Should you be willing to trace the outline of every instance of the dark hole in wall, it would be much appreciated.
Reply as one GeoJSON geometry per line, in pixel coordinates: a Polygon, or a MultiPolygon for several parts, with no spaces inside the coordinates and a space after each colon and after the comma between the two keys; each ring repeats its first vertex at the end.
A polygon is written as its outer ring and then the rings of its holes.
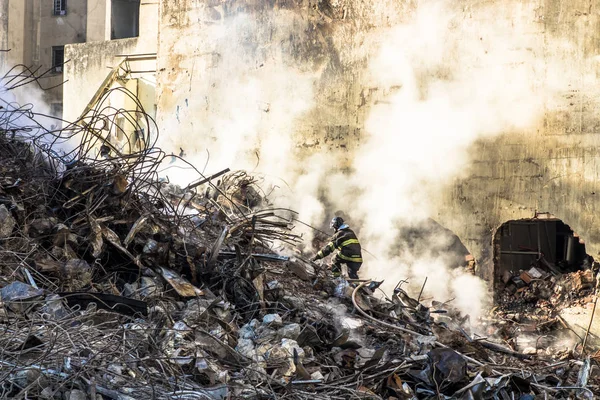
{"type": "Polygon", "coordinates": [[[139,18],[140,0],[112,0],[111,5],[111,40],[135,37],[139,36],[139,18]]]}
{"type": "MultiPolygon", "coordinates": [[[[556,274],[572,272],[583,269],[586,264],[592,261],[591,257],[587,255],[584,241],[567,225],[558,219],[528,219],[524,220],[512,220],[505,223],[496,231],[494,238],[494,279],[496,292],[520,277],[523,271],[529,271],[533,266],[542,272],[556,274]]],[[[524,276],[528,279],[528,275],[524,276]]]]}

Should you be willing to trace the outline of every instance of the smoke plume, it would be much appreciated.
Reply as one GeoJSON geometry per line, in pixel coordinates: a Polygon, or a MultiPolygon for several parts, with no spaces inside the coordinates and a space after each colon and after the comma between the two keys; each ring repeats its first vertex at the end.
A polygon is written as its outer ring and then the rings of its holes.
{"type": "MultiPolygon", "coordinates": [[[[362,20],[355,37],[363,38],[351,46],[338,39],[348,25],[332,23],[329,45],[354,68],[363,68],[352,83],[342,69],[336,71],[329,60],[296,57],[285,38],[295,37],[297,42],[310,39],[305,19],[291,11],[275,10],[257,19],[243,13],[206,28],[206,41],[212,45],[215,56],[199,58],[204,64],[195,66],[208,74],[194,93],[211,93],[204,98],[189,99],[163,125],[176,127],[181,119],[194,119],[192,141],[188,133],[163,135],[161,146],[177,153],[181,146],[195,165],[204,166],[210,153],[209,173],[225,167],[244,169],[268,177],[277,189],[271,197],[277,205],[298,211],[300,220],[323,228],[334,211],[343,210],[367,251],[361,276],[385,279],[388,290],[402,279],[408,279],[410,292],[418,291],[427,276],[424,297],[444,301],[454,298],[454,304],[474,317],[481,314],[488,294],[484,282],[457,267],[456,254],[431,250],[445,248],[452,236],[444,231],[431,232],[420,239],[426,246],[407,244],[405,230],[418,229],[436,215],[440,194],[469,166],[469,150],[475,141],[508,132],[526,132],[535,128],[558,90],[564,90],[563,64],[541,50],[549,44],[529,33],[538,28],[534,8],[511,2],[465,6],[461,2],[419,1],[410,12],[393,14],[387,27],[380,27],[382,1],[373,3],[373,21],[362,20]],[[351,148],[337,149],[306,135],[309,130],[324,131],[329,122],[314,121],[317,109],[321,118],[330,114],[332,126],[337,122],[336,105],[320,93],[321,88],[336,95],[351,85],[358,85],[375,93],[366,97],[367,117],[360,121],[362,135],[351,148]]],[[[169,177],[187,183],[196,177],[179,173],[169,177]]],[[[312,231],[306,230],[306,251],[311,249],[312,231]]],[[[355,107],[348,99],[337,110],[355,107]]],[[[557,41],[552,48],[563,48],[569,44],[557,41]]],[[[331,5],[343,7],[343,1],[331,5]]]]}

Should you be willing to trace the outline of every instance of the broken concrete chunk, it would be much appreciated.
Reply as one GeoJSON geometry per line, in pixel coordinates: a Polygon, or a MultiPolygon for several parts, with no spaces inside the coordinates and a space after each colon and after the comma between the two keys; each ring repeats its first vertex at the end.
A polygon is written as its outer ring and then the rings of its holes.
{"type": "Polygon", "coordinates": [[[257,344],[262,343],[271,342],[277,339],[277,333],[278,332],[273,329],[269,329],[271,328],[268,326],[262,325],[256,329],[256,337],[255,341],[257,344]]]}
{"type": "Polygon", "coordinates": [[[0,291],[0,295],[3,302],[7,302],[25,300],[31,299],[43,295],[44,291],[41,289],[37,289],[27,284],[17,281],[16,281],[4,287],[0,291]]]}
{"type": "Polygon", "coordinates": [[[255,349],[255,356],[259,359],[265,359],[268,357],[268,353],[272,350],[274,346],[272,343],[266,342],[267,343],[258,344],[255,349]]]}
{"type": "Polygon", "coordinates": [[[55,391],[51,386],[47,386],[41,391],[40,396],[43,399],[54,399],[55,397],[55,391]]]}
{"type": "Polygon", "coordinates": [[[198,371],[202,374],[206,375],[210,380],[212,384],[219,382],[222,383],[228,383],[230,379],[229,372],[220,368],[218,364],[212,360],[209,356],[202,351],[199,348],[196,352],[196,359],[195,366],[198,371]]]}
{"type": "Polygon", "coordinates": [[[254,319],[247,324],[243,325],[240,329],[238,333],[238,337],[241,339],[254,339],[256,336],[256,330],[259,325],[260,327],[260,323],[258,320],[254,319]]]}
{"type": "Polygon", "coordinates": [[[12,215],[3,203],[0,207],[0,238],[4,239],[5,238],[9,237],[12,233],[15,226],[16,222],[12,215]]]}
{"type": "Polygon", "coordinates": [[[304,281],[309,281],[313,279],[315,275],[313,267],[306,263],[300,260],[293,259],[285,263],[286,268],[295,275],[299,278],[304,281]]]}
{"type": "Polygon", "coordinates": [[[416,337],[417,344],[428,346],[433,346],[437,340],[437,337],[432,335],[420,335],[416,337]]]}
{"type": "Polygon", "coordinates": [[[323,380],[325,379],[323,375],[320,370],[316,371],[311,374],[311,379],[314,380],[323,380]]]}
{"type": "Polygon", "coordinates": [[[34,238],[42,236],[46,236],[51,234],[57,224],[57,220],[54,218],[38,218],[30,222],[28,231],[30,237],[34,238]]]}
{"type": "Polygon", "coordinates": [[[161,288],[154,278],[147,277],[141,277],[141,285],[140,294],[143,299],[148,299],[160,297],[162,292],[161,288]]]}
{"type": "MultiPolygon", "coordinates": [[[[26,368],[15,373],[13,379],[16,384],[22,387],[26,387],[31,384],[33,384],[38,381],[43,377],[42,373],[36,368],[26,368]]],[[[43,387],[45,385],[39,385],[43,387]]]]}
{"type": "Polygon", "coordinates": [[[278,314],[268,314],[263,317],[263,325],[265,325],[271,327],[279,327],[281,326],[283,322],[281,316],[278,314]]]}
{"type": "Polygon", "coordinates": [[[277,335],[281,338],[285,338],[289,339],[296,340],[300,334],[301,330],[301,326],[300,325],[296,323],[292,323],[284,326],[277,331],[277,335]]]}
{"type": "Polygon", "coordinates": [[[344,343],[338,343],[339,346],[363,346],[366,340],[366,335],[363,321],[361,319],[350,317],[339,313],[334,315],[333,321],[336,331],[340,335],[346,332],[344,343]]]}
{"type": "Polygon", "coordinates": [[[296,367],[292,357],[287,350],[280,346],[275,345],[269,350],[265,356],[267,364],[267,367],[277,367],[277,371],[278,375],[282,377],[287,378],[291,377],[296,371],[296,367]]]}
{"type": "Polygon", "coordinates": [[[201,297],[197,297],[187,302],[185,308],[183,312],[182,319],[187,325],[192,326],[204,321],[208,318],[207,310],[211,305],[213,301],[201,297]]]}
{"type": "Polygon", "coordinates": [[[298,297],[290,296],[284,296],[282,300],[285,303],[291,308],[295,309],[296,310],[303,310],[305,309],[305,305],[304,300],[298,297]]]}
{"type": "Polygon", "coordinates": [[[296,361],[301,361],[303,360],[305,355],[304,351],[298,344],[295,340],[285,338],[281,340],[281,347],[286,350],[289,356],[292,357],[297,356],[298,360],[296,361]]]}
{"type": "Polygon", "coordinates": [[[87,396],[86,393],[80,390],[76,389],[69,391],[68,393],[67,391],[66,400],[87,400],[87,396]]]}
{"type": "Polygon", "coordinates": [[[123,287],[123,291],[122,294],[124,297],[135,298],[136,298],[137,293],[138,289],[138,285],[137,281],[132,283],[125,283],[123,287]]]}
{"type": "Polygon", "coordinates": [[[91,283],[93,270],[89,264],[84,260],[74,258],[70,260],[65,264],[61,270],[63,277],[68,280],[71,286],[77,289],[83,288],[91,283]]]}
{"type": "Polygon", "coordinates": [[[46,313],[46,314],[50,315],[53,320],[59,320],[67,316],[68,312],[63,303],[62,298],[58,295],[54,294],[47,297],[45,305],[42,308],[42,312],[46,313]]]}
{"type": "Polygon", "coordinates": [[[254,342],[252,340],[248,339],[239,339],[236,347],[235,350],[245,357],[249,358],[253,358],[255,354],[254,342]]]}

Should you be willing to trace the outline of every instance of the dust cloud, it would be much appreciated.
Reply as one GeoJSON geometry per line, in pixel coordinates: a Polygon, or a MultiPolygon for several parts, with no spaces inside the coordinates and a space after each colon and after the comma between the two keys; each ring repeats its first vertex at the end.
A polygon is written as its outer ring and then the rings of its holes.
{"type": "MultiPolygon", "coordinates": [[[[414,294],[427,276],[424,296],[443,301],[453,299],[454,304],[475,319],[483,313],[489,297],[485,282],[463,272],[452,255],[428,250],[449,241],[448,233],[429,234],[421,239],[428,246],[407,246],[401,232],[408,227],[418,227],[435,215],[440,193],[469,166],[471,145],[477,140],[507,132],[527,132],[537,124],[558,90],[564,90],[564,65],[542,51],[548,38],[529,34],[539,28],[532,10],[517,2],[470,5],[447,1],[414,1],[411,13],[395,15],[398,22],[369,31],[368,15],[362,26],[363,45],[336,50],[355,61],[352,65],[361,70],[359,82],[350,82],[342,70],[332,80],[327,62],[301,60],[273,39],[295,36],[297,41],[308,40],[306,22],[296,13],[279,9],[260,19],[242,14],[206,28],[206,37],[212,44],[220,67],[197,65],[211,72],[195,93],[210,93],[203,106],[179,111],[164,124],[176,126],[179,119],[194,118],[194,136],[187,133],[163,135],[161,147],[176,152],[185,147],[187,160],[198,166],[208,165],[211,173],[225,167],[244,169],[267,178],[277,190],[271,195],[275,205],[299,211],[299,219],[322,228],[335,211],[342,210],[357,231],[364,247],[369,250],[360,275],[384,280],[387,291],[405,278],[414,294]],[[298,135],[312,125],[319,135],[325,129],[312,120],[315,108],[333,107],[319,96],[318,90],[334,85],[354,85],[377,89],[378,99],[370,99],[359,144],[353,154],[323,145],[304,150],[308,138],[298,135]]],[[[195,178],[191,172],[169,176],[185,185],[195,178]]],[[[313,232],[304,228],[306,251],[310,253],[313,232]]],[[[387,4],[384,0],[374,2],[372,10],[379,10],[387,4]]],[[[335,26],[331,27],[331,37],[337,35],[335,26]]],[[[556,48],[569,45],[557,41],[556,48]]]]}

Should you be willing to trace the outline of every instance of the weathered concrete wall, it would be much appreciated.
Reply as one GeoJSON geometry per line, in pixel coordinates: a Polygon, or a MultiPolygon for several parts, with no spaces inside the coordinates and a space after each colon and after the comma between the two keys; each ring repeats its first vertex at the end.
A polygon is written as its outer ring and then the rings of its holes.
{"type": "Polygon", "coordinates": [[[158,73],[159,96],[158,105],[160,125],[169,129],[176,126],[195,134],[220,135],[209,127],[193,122],[214,119],[215,114],[226,119],[229,99],[222,95],[230,84],[229,80],[285,80],[283,68],[290,68],[307,80],[314,80],[315,105],[295,128],[295,138],[307,148],[331,146],[344,151],[356,148],[368,109],[367,101],[378,101],[377,88],[366,88],[361,85],[361,77],[368,63],[371,41],[376,39],[366,33],[376,33],[378,26],[389,26],[411,7],[410,1],[378,1],[377,8],[369,1],[340,1],[334,10],[327,2],[302,0],[265,2],[261,1],[230,1],[222,2],[184,0],[175,2],[161,1],[158,73]]]}
{"type": "MultiPolygon", "coordinates": [[[[158,122],[161,127],[217,137],[220,133],[203,126],[202,121],[210,120],[216,114],[226,116],[227,102],[222,98],[223,76],[241,75],[241,79],[253,79],[276,62],[312,76],[315,104],[297,123],[294,129],[295,145],[307,152],[324,150],[340,153],[349,157],[364,139],[364,125],[371,106],[387,99],[390,88],[365,85],[368,64],[379,45],[378,32],[409,18],[417,3],[410,1],[369,2],[365,1],[228,1],[224,2],[182,0],[161,2],[158,86],[158,122]],[[219,42],[219,29],[238,29],[227,25],[244,12],[258,25],[248,32],[242,30],[239,41],[229,43],[219,42]],[[246,63],[246,69],[232,69],[227,47],[237,52],[241,64],[246,63]]],[[[557,59],[568,67],[561,77],[563,92],[547,100],[538,123],[531,127],[478,140],[469,150],[472,161],[464,166],[461,176],[448,184],[434,203],[433,217],[458,235],[483,266],[482,275],[489,277],[493,232],[506,220],[533,217],[535,212],[550,212],[571,226],[586,242],[588,252],[595,257],[600,256],[600,218],[597,204],[600,156],[598,134],[598,64],[592,60],[600,51],[600,0],[514,0],[482,2],[464,0],[454,4],[454,13],[468,22],[476,17],[481,24],[503,18],[508,31],[518,18],[530,28],[523,33],[523,48],[515,48],[510,62],[518,66],[530,63],[536,79],[531,88],[542,87],[556,78],[549,65],[557,59]],[[501,13],[477,14],[477,8],[496,4],[501,13]],[[565,47],[554,47],[557,41],[566,43],[565,47]]],[[[477,68],[483,63],[484,50],[467,61],[477,68]]]]}
{"type": "MultiPolygon", "coordinates": [[[[42,70],[49,69],[52,65],[52,47],[75,43],[85,42],[86,34],[87,0],[68,0],[67,5],[67,14],[62,16],[53,15],[53,3],[41,0],[33,0],[32,6],[33,24],[33,33],[28,39],[33,42],[32,61],[26,60],[26,63],[41,66],[42,70]]],[[[62,88],[58,87],[45,92],[45,98],[48,103],[62,101],[62,88]]],[[[45,82],[48,88],[59,84],[63,81],[63,74],[53,74],[45,82]]],[[[65,61],[69,59],[65,56],[65,61]]],[[[70,61],[75,63],[77,60],[70,61]]]]}
{"type": "Polygon", "coordinates": [[[110,40],[111,16],[111,2],[106,0],[87,0],[87,7],[88,11],[87,20],[87,32],[86,30],[87,41],[90,42],[110,40]]]}
{"type": "Polygon", "coordinates": [[[153,54],[157,52],[158,47],[159,25],[159,6],[158,2],[141,2],[139,12],[139,26],[138,49],[140,52],[151,53],[153,54]]]}
{"type": "Polygon", "coordinates": [[[24,16],[25,2],[18,3],[7,0],[0,1],[0,48],[5,50],[10,49],[12,54],[4,52],[0,55],[0,69],[5,70],[9,64],[9,60],[19,60],[23,58],[23,30],[21,26],[24,24],[24,16]],[[14,33],[9,35],[9,31],[14,33]],[[13,16],[10,19],[9,15],[13,16]]]}
{"type": "MultiPolygon", "coordinates": [[[[40,67],[39,73],[52,68],[52,46],[64,46],[69,43],[78,43],[86,41],[86,28],[87,0],[68,0],[66,15],[53,15],[53,3],[41,0],[6,0],[2,3],[8,6],[8,20],[7,43],[11,51],[8,55],[8,62],[10,66],[17,64],[24,64],[35,69],[40,67]]],[[[45,75],[42,86],[53,88],[44,92],[44,98],[47,103],[60,102],[62,98],[62,89],[60,85],[64,76],[60,73],[51,72],[45,75]]]]}
{"type": "Polygon", "coordinates": [[[66,64],[65,73],[66,82],[63,86],[64,102],[64,119],[68,121],[76,121],[112,69],[122,60],[114,56],[125,54],[132,54],[136,52],[138,42],[137,38],[119,40],[87,43],[70,45],[66,47],[66,57],[77,61],[66,64]]]}
{"type": "MultiPolygon", "coordinates": [[[[67,82],[63,85],[64,101],[64,118],[69,121],[75,121],[79,116],[109,73],[123,58],[118,56],[142,54],[156,54],[158,30],[158,6],[155,2],[140,6],[140,18],[143,22],[140,26],[140,36],[135,38],[116,40],[108,40],[78,44],[66,46],[65,57],[74,61],[66,65],[65,76],[67,82]]],[[[153,58],[143,62],[131,62],[131,69],[145,71],[153,71],[156,64],[153,58]]],[[[110,28],[110,6],[106,22],[110,28]]],[[[146,89],[144,96],[146,103],[152,91],[148,94],[146,89]]],[[[135,79],[146,74],[134,74],[135,79]]],[[[148,72],[147,75],[153,76],[155,72],[148,72]]],[[[123,103],[116,107],[125,107],[123,103]]]]}
{"type": "MultiPolygon", "coordinates": [[[[439,221],[455,231],[483,264],[482,275],[491,279],[492,238],[496,229],[503,223],[510,220],[534,217],[536,212],[548,212],[563,220],[585,241],[587,253],[600,259],[600,227],[598,189],[600,182],[600,144],[598,111],[599,107],[598,73],[599,65],[591,60],[600,53],[600,31],[595,28],[600,22],[600,1],[556,1],[534,2],[527,17],[539,20],[538,29],[527,34],[541,43],[538,50],[546,61],[551,57],[565,62],[568,90],[561,91],[557,98],[547,99],[543,117],[537,125],[524,132],[507,133],[492,139],[477,141],[470,151],[473,160],[466,173],[466,177],[456,180],[445,193],[439,207],[439,221]],[[563,39],[569,45],[561,48],[550,47],[544,43],[556,43],[556,39],[563,39]]],[[[537,72],[541,81],[550,79],[548,60],[537,72]]]]}

